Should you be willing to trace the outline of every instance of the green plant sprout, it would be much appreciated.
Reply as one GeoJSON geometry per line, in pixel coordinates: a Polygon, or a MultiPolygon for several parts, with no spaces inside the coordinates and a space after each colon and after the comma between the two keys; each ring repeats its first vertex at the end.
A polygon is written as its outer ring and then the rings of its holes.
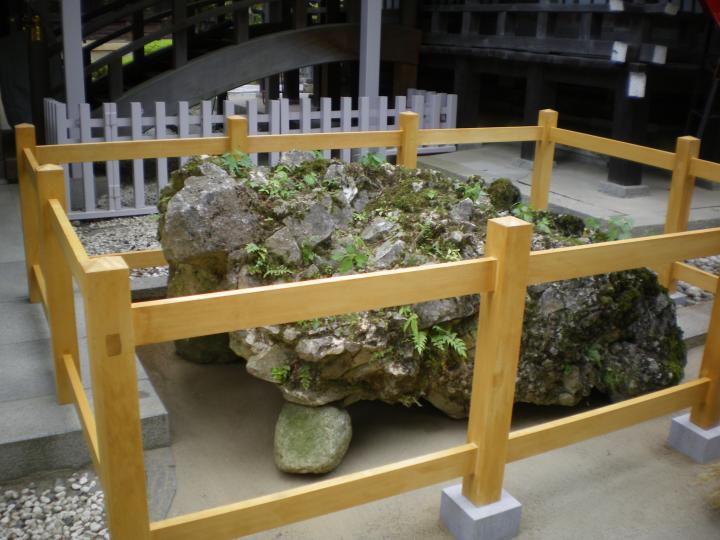
{"type": "Polygon", "coordinates": [[[417,314],[409,306],[403,306],[399,311],[399,315],[406,319],[403,325],[403,331],[407,333],[410,332],[411,340],[416,351],[421,355],[425,352],[427,346],[428,338],[427,332],[419,329],[419,319],[417,314]]]}
{"type": "Polygon", "coordinates": [[[369,257],[369,253],[363,240],[357,237],[353,242],[346,247],[343,251],[338,251],[332,255],[332,259],[339,262],[338,271],[342,273],[352,270],[361,270],[366,267],[369,257]]]}
{"type": "Polygon", "coordinates": [[[220,156],[221,166],[227,170],[232,175],[237,177],[240,176],[249,169],[253,168],[253,163],[251,159],[248,155],[236,150],[231,153],[226,153],[220,156]]]}
{"type": "Polygon", "coordinates": [[[287,364],[271,368],[271,377],[277,384],[282,384],[288,381],[291,370],[291,366],[287,364]]]}
{"type": "Polygon", "coordinates": [[[376,153],[371,152],[363,156],[359,159],[359,163],[363,166],[371,168],[378,168],[387,161],[376,153]]]}
{"type": "Polygon", "coordinates": [[[293,273],[290,269],[283,265],[274,263],[270,259],[267,249],[254,243],[248,243],[245,248],[246,253],[254,257],[254,263],[248,268],[251,275],[260,275],[264,278],[279,278],[293,273]]]}

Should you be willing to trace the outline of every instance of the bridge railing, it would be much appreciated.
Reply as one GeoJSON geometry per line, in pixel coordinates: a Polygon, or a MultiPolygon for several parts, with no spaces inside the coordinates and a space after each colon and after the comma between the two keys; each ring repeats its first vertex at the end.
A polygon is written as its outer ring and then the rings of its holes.
{"type": "Polygon", "coordinates": [[[683,232],[695,175],[720,182],[720,165],[697,159],[698,139],[680,138],[674,154],[559,129],[555,111],[541,111],[538,126],[419,131],[417,114],[401,113],[397,131],[249,136],[247,118],[229,117],[225,137],[35,146],[34,127],[24,124],[16,128],[24,236],[30,300],[44,305],[51,333],[58,401],[76,406],[95,467],[103,484],[108,525],[114,539],[127,540],[198,538],[232,538],[306,519],[462,476],[464,495],[478,506],[499,500],[506,463],[558,448],[691,406],[691,421],[705,429],[720,424],[720,295],[716,294],[700,376],[681,385],[515,432],[510,427],[527,285],[648,266],[661,269],[664,282],[680,276],[717,293],[719,278],[674,261],[720,253],[720,228],[683,232]],[[88,257],[67,218],[62,164],[119,159],[170,158],[196,153],[216,155],[231,151],[259,152],[396,146],[400,166],[415,167],[419,144],[449,144],[535,140],[536,154],[531,200],[537,209],[546,208],[555,143],[563,143],[674,171],[665,235],[531,252],[532,225],[511,216],[489,221],[485,256],[478,259],[142,302],[131,302],[129,269],[166,263],[161,250],[88,257]],[[137,345],[415,303],[469,294],[481,294],[483,308],[479,320],[467,442],[449,449],[242,502],[151,523],[148,517],[134,352],[137,345]],[[93,399],[91,407],[81,381],[72,278],[82,293],[86,315],[93,399]]]}
{"type": "MultiPolygon", "coordinates": [[[[94,117],[89,104],[81,104],[78,113],[72,114],[65,104],[51,99],[45,99],[46,141],[51,144],[58,144],[205,137],[223,137],[225,119],[241,111],[248,119],[248,130],[251,135],[307,133],[324,133],[391,130],[397,128],[399,115],[406,110],[421,114],[420,127],[429,129],[452,128],[456,127],[457,95],[411,90],[407,96],[395,96],[390,107],[388,97],[382,96],[376,100],[360,97],[355,108],[350,97],[341,98],[339,108],[333,108],[332,98],[322,98],[315,108],[309,98],[301,98],[298,105],[291,105],[289,99],[271,100],[265,105],[255,98],[244,102],[224,101],[223,114],[213,113],[212,101],[203,101],[192,110],[187,102],[172,103],[156,102],[154,111],[144,111],[141,103],[131,103],[128,115],[119,114],[117,104],[104,103],[101,116],[94,117]]],[[[74,220],[156,213],[157,193],[167,184],[170,172],[196,153],[192,151],[186,156],[168,159],[122,161],[115,159],[102,163],[92,160],[70,167],[66,166],[66,195],[70,205],[69,216],[74,220]]],[[[368,148],[356,149],[323,150],[325,157],[337,157],[345,161],[357,159],[368,153],[368,148]]],[[[274,166],[279,160],[280,152],[252,152],[250,156],[256,164],[260,161],[274,166]]],[[[422,154],[455,151],[455,145],[422,145],[417,151],[422,154]]],[[[395,148],[378,147],[373,150],[384,157],[395,154],[395,148]]]]}

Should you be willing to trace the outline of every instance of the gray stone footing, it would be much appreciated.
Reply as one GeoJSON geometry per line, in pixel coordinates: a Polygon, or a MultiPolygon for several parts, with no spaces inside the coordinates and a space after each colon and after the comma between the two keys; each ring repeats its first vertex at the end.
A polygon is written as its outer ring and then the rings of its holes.
{"type": "Polygon", "coordinates": [[[649,195],[650,191],[648,185],[635,185],[627,186],[610,182],[601,182],[598,187],[598,191],[599,191],[608,195],[620,198],[631,198],[649,195]]]}
{"type": "Polygon", "coordinates": [[[503,490],[501,499],[497,502],[477,507],[462,495],[462,484],[456,484],[443,490],[441,500],[441,520],[456,540],[508,540],[517,536],[519,529],[522,505],[513,497],[503,490]]]}
{"type": "Polygon", "coordinates": [[[684,415],[673,418],[670,431],[667,442],[668,446],[691,458],[698,463],[703,464],[720,459],[720,425],[710,429],[705,430],[695,425],[690,421],[689,414],[684,415]]]}
{"type": "Polygon", "coordinates": [[[713,191],[716,190],[720,190],[720,184],[716,182],[703,179],[696,179],[696,186],[700,188],[709,190],[713,191]]]}
{"type": "Polygon", "coordinates": [[[688,305],[688,300],[687,295],[681,292],[677,291],[670,294],[670,297],[677,306],[683,306],[688,305]]]}

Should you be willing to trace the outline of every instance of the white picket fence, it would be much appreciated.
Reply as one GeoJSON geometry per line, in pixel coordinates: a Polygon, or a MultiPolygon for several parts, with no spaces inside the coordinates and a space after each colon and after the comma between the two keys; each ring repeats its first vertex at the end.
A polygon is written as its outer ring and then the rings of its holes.
{"type": "MultiPolygon", "coordinates": [[[[128,117],[120,116],[115,103],[104,103],[99,116],[94,116],[88,103],[80,105],[76,118],[71,118],[66,104],[50,99],[45,99],[46,140],[48,144],[196,137],[218,137],[224,134],[225,117],[234,114],[247,115],[250,134],[273,134],[396,129],[399,112],[410,110],[420,113],[420,128],[452,128],[456,126],[457,95],[411,90],[407,96],[395,96],[393,108],[388,108],[388,97],[377,98],[373,104],[369,98],[358,98],[358,109],[353,109],[351,97],[340,98],[340,109],[332,109],[332,98],[321,98],[319,109],[313,108],[310,98],[304,98],[294,106],[286,99],[268,101],[266,110],[261,111],[262,101],[252,100],[242,104],[224,101],[224,114],[213,114],[212,101],[205,101],[191,111],[188,102],[179,102],[170,115],[166,102],[156,102],[153,115],[143,110],[141,103],[131,103],[128,117]]],[[[132,160],[128,162],[84,163],[66,168],[66,186],[71,219],[89,219],[154,213],[159,190],[167,184],[170,172],[187,161],[188,157],[176,159],[132,160]]],[[[336,157],[350,162],[368,153],[368,149],[354,150],[324,150],[325,157],[336,157]]],[[[277,153],[250,156],[254,162],[275,165],[281,156],[277,153]]],[[[455,151],[454,145],[419,147],[419,154],[455,151]]],[[[396,148],[379,148],[370,150],[384,156],[395,155],[396,148]]]]}

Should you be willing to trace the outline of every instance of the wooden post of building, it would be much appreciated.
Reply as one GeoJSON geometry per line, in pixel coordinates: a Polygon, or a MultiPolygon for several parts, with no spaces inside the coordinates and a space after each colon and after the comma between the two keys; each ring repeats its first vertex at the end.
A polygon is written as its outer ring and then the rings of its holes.
{"type": "Polygon", "coordinates": [[[120,256],[94,259],[86,274],[85,308],[87,325],[87,338],[92,380],[94,406],[107,520],[111,537],[121,540],[149,540],[149,518],[147,502],[134,341],[134,330],[131,311],[129,268],[120,256]]]}
{"type": "Polygon", "coordinates": [[[558,113],[553,110],[547,109],[539,112],[538,124],[541,129],[540,137],[536,143],[531,188],[531,206],[536,210],[546,210],[548,206],[550,185],[554,158],[555,144],[551,137],[551,129],[557,127],[558,113]]]}
{"type": "Polygon", "coordinates": [[[468,426],[468,441],[478,446],[473,473],[463,479],[463,495],[478,506],[496,502],[501,496],[514,397],[525,302],[532,225],[512,216],[489,220],[485,251],[486,255],[497,259],[494,288],[492,292],[482,294],[480,308],[470,411],[468,426]]]}
{"type": "Polygon", "coordinates": [[[188,57],[188,41],[189,29],[185,24],[187,17],[187,0],[172,0],[172,18],[173,30],[172,39],[173,67],[176,68],[180,67],[187,63],[188,57]]]}
{"type": "Polygon", "coordinates": [[[56,198],[65,209],[66,205],[64,174],[63,168],[57,165],[41,165],[37,177],[37,194],[40,226],[39,259],[46,292],[46,310],[51,337],[57,399],[59,404],[67,404],[73,402],[71,385],[62,355],[72,354],[78,373],[80,372],[73,286],[69,264],[65,260],[63,251],[53,229],[51,211],[49,201],[56,198]]]}
{"type": "Polygon", "coordinates": [[[691,422],[704,429],[710,429],[720,424],[720,280],[718,280],[713,305],[699,376],[711,379],[705,398],[701,404],[692,408],[690,418],[691,422]]]}
{"type": "MultiPolygon", "coordinates": [[[[670,193],[668,203],[664,233],[670,233],[687,231],[691,203],[695,182],[695,178],[689,174],[689,169],[692,158],[698,158],[700,151],[700,139],[689,136],[677,138],[675,157],[675,162],[673,168],[670,193]]],[[[672,262],[658,269],[658,275],[660,283],[672,291],[675,287],[675,282],[672,278],[672,262]]]]}
{"type": "Polygon", "coordinates": [[[16,162],[18,177],[20,197],[26,272],[29,299],[31,303],[38,303],[41,299],[39,288],[33,272],[33,265],[39,264],[39,221],[37,196],[30,174],[25,165],[24,150],[29,148],[34,154],[36,145],[35,127],[30,124],[20,124],[15,127],[16,151],[16,162]]]}
{"type": "Polygon", "coordinates": [[[397,165],[409,168],[415,168],[417,165],[417,144],[419,120],[418,114],[413,112],[402,112],[399,116],[399,128],[401,131],[401,144],[397,151],[397,165]]]}
{"type": "Polygon", "coordinates": [[[246,117],[238,115],[233,115],[228,117],[227,116],[226,132],[228,139],[228,152],[232,153],[236,151],[247,153],[248,121],[246,117]]]}

